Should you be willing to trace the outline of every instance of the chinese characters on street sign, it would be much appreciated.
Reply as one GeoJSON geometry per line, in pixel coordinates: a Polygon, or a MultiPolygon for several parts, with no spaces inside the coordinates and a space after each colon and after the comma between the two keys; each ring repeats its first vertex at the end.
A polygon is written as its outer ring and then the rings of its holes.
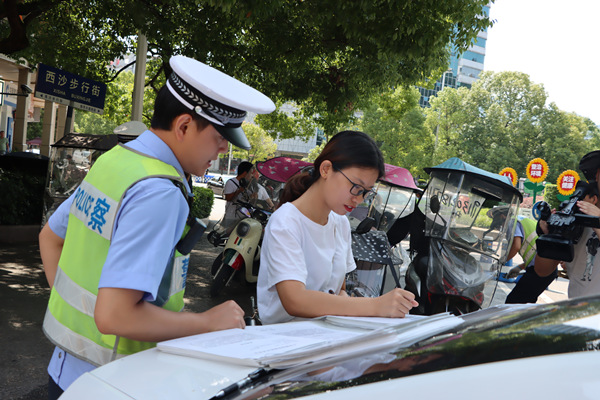
{"type": "Polygon", "coordinates": [[[99,82],[49,66],[40,63],[38,66],[38,75],[35,90],[35,97],[80,109],[100,114],[104,113],[103,112],[106,90],[106,84],[99,82]]]}

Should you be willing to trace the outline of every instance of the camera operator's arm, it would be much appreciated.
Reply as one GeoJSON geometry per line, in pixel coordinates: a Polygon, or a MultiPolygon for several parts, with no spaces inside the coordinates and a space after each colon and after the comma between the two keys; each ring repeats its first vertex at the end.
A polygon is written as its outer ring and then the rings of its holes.
{"type": "Polygon", "coordinates": [[[551,274],[557,267],[560,261],[541,257],[536,254],[534,264],[534,269],[536,273],[539,277],[545,277],[551,274]]]}
{"type": "MultiPolygon", "coordinates": [[[[534,260],[534,269],[536,273],[539,277],[545,277],[551,274],[557,267],[560,261],[541,257],[537,253],[534,260]]],[[[539,235],[548,233],[548,223],[544,220],[540,219],[537,226],[536,230],[539,235]]],[[[553,214],[556,210],[552,210],[553,214]]]]}
{"type": "MultiPolygon", "coordinates": [[[[577,204],[581,212],[587,215],[595,216],[596,217],[600,217],[600,208],[599,208],[592,203],[591,203],[587,201],[578,201],[577,204]]],[[[600,237],[600,229],[596,228],[593,228],[596,233],[597,236],[600,237]]]]}

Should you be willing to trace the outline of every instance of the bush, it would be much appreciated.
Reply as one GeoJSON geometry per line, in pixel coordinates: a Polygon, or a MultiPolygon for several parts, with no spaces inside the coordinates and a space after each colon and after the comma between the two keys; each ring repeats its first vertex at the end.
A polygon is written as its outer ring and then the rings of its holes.
{"type": "Polygon", "coordinates": [[[214,196],[213,191],[207,188],[193,186],[194,200],[191,207],[191,215],[197,218],[202,219],[206,218],[210,216],[214,201],[214,196]]]}
{"type": "Polygon", "coordinates": [[[545,185],[544,194],[544,201],[545,201],[550,205],[551,209],[558,209],[559,206],[561,202],[557,197],[559,193],[557,185],[553,184],[547,184],[545,185]]]}
{"type": "Polygon", "coordinates": [[[484,208],[482,207],[475,221],[474,225],[478,227],[482,227],[487,228],[491,225],[492,220],[493,219],[489,217],[488,218],[487,213],[490,209],[491,208],[484,208]]]}
{"type": "Polygon", "coordinates": [[[32,225],[41,224],[43,211],[43,200],[45,181],[48,161],[43,159],[33,159],[9,155],[3,155],[0,165],[0,225],[32,225]]]}

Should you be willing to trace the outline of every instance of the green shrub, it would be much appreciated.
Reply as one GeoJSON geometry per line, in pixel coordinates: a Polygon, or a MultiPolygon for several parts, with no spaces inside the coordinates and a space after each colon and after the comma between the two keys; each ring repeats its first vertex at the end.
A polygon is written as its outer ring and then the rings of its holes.
{"type": "Polygon", "coordinates": [[[214,196],[213,191],[207,188],[194,186],[193,188],[194,200],[191,209],[191,215],[197,218],[202,219],[206,218],[210,216],[214,201],[214,196]]]}
{"type": "Polygon", "coordinates": [[[559,206],[561,202],[558,200],[557,196],[559,193],[558,188],[556,184],[547,184],[545,185],[544,194],[544,201],[545,201],[550,205],[551,209],[558,209],[559,206]]]}
{"type": "Polygon", "coordinates": [[[487,212],[491,209],[489,208],[484,208],[482,207],[475,221],[474,225],[478,227],[482,227],[487,228],[491,225],[492,220],[491,218],[487,216],[487,212]]]}
{"type": "Polygon", "coordinates": [[[47,161],[45,164],[39,160],[24,160],[19,159],[15,162],[10,160],[0,167],[0,225],[33,225],[40,224],[42,220],[43,208],[43,200],[45,180],[45,168],[47,168],[47,161]],[[28,166],[28,162],[34,166],[28,166]]]}

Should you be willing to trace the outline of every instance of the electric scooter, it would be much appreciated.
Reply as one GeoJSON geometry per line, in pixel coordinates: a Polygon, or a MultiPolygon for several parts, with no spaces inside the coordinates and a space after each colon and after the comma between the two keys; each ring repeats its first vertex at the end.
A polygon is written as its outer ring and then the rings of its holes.
{"type": "MultiPolygon", "coordinates": [[[[306,162],[286,157],[277,157],[266,161],[257,163],[256,168],[259,173],[258,178],[247,183],[251,194],[249,202],[237,201],[236,220],[228,226],[218,226],[209,234],[208,239],[216,246],[224,244],[224,250],[215,260],[211,269],[212,280],[209,294],[214,297],[220,294],[236,274],[242,273],[246,282],[252,284],[257,282],[260,263],[260,248],[265,227],[273,210],[272,206],[278,203],[280,191],[287,180],[304,168],[313,164],[306,162]]],[[[219,225],[223,224],[226,220],[222,220],[219,225]]]]}
{"type": "Polygon", "coordinates": [[[506,177],[479,169],[455,157],[439,165],[424,170],[432,176],[415,210],[414,225],[423,229],[410,231],[411,239],[419,242],[418,250],[407,270],[406,277],[406,289],[414,293],[419,304],[411,313],[430,315],[442,312],[451,312],[458,315],[467,313],[491,306],[497,284],[497,277],[508,253],[514,234],[518,209],[522,196],[506,177]],[[501,218],[485,218],[486,212],[491,209],[500,210],[501,218]]]}
{"type": "Polygon", "coordinates": [[[256,283],[258,278],[258,271],[260,263],[260,244],[262,240],[264,227],[266,226],[270,212],[261,209],[249,203],[243,202],[239,202],[238,207],[238,213],[246,216],[237,223],[229,235],[225,244],[223,252],[217,257],[211,269],[213,276],[210,289],[211,298],[217,296],[230,281],[236,273],[243,271],[246,282],[251,283],[256,283]]]}

